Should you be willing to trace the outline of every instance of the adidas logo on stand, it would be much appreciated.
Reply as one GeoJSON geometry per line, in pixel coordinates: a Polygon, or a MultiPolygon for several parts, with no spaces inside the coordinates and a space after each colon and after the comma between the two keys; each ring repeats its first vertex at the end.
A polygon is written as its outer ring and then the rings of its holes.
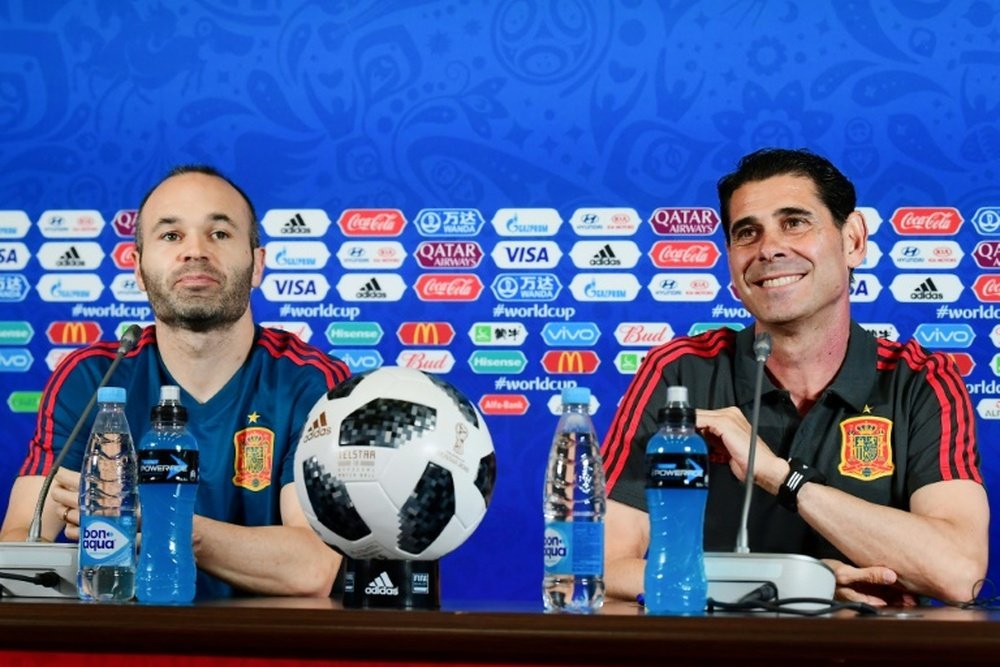
{"type": "Polygon", "coordinates": [[[327,436],[331,434],[332,430],[328,425],[325,412],[322,412],[318,418],[312,422],[307,431],[302,439],[302,443],[307,442],[316,437],[327,436]]]}
{"type": "Polygon", "coordinates": [[[398,596],[399,590],[390,580],[387,572],[384,571],[379,575],[366,586],[364,592],[369,595],[398,596]]]}
{"type": "Polygon", "coordinates": [[[621,262],[615,254],[610,244],[607,244],[592,257],[589,263],[592,266],[620,266],[621,262]]]}
{"type": "Polygon", "coordinates": [[[918,285],[910,295],[912,300],[942,300],[943,296],[938,290],[932,278],[929,277],[919,285],[918,285]]]}
{"type": "Polygon", "coordinates": [[[309,234],[311,230],[306,223],[301,213],[296,213],[293,217],[286,221],[281,230],[282,234],[294,235],[299,234],[309,234]]]}

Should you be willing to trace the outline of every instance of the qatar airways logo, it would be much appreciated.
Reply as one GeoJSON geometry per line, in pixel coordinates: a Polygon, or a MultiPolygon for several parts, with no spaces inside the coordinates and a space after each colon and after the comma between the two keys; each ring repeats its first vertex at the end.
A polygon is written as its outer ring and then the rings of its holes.
{"type": "Polygon", "coordinates": [[[667,241],[663,240],[655,243],[649,253],[649,257],[657,268],[676,269],[706,269],[714,267],[721,254],[717,245],[711,241],[667,241]]]}
{"type": "Polygon", "coordinates": [[[415,252],[415,257],[418,263],[422,268],[439,269],[474,269],[481,263],[483,252],[479,244],[473,241],[425,241],[419,244],[415,252]]]}
{"type": "Polygon", "coordinates": [[[706,207],[688,208],[662,207],[654,210],[648,221],[657,235],[691,235],[700,236],[711,235],[719,225],[720,218],[714,209],[706,207]]]}
{"type": "Polygon", "coordinates": [[[467,302],[477,300],[485,287],[477,275],[473,274],[423,274],[418,279],[415,285],[415,290],[420,300],[425,301],[456,301],[467,302]]]}
{"type": "Polygon", "coordinates": [[[619,344],[625,346],[634,346],[651,347],[660,345],[669,341],[674,337],[674,332],[670,324],[663,322],[622,322],[617,327],[614,335],[619,344]]]}
{"type": "Polygon", "coordinates": [[[958,210],[952,207],[902,207],[896,209],[890,221],[899,235],[929,235],[950,236],[956,234],[964,221],[958,210]]]}
{"type": "Polygon", "coordinates": [[[972,253],[974,259],[976,263],[980,268],[991,269],[996,269],[1000,268],[1000,241],[981,241],[976,246],[972,253]]]}
{"type": "Polygon", "coordinates": [[[398,209],[347,209],[341,214],[337,224],[345,236],[374,236],[395,237],[400,235],[406,223],[406,219],[398,209]]]}

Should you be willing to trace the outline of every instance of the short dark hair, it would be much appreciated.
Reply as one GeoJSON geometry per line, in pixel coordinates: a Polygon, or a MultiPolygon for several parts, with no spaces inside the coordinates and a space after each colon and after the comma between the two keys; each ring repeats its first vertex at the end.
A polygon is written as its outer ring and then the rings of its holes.
{"type": "Polygon", "coordinates": [[[141,230],[141,219],[142,211],[153,192],[168,179],[177,176],[190,173],[196,173],[219,178],[232,187],[242,198],[246,204],[250,215],[250,227],[249,231],[251,248],[254,249],[260,247],[260,231],[256,211],[249,197],[239,186],[213,166],[202,164],[176,165],[148,191],[142,199],[138,209],[135,240],[137,250],[141,252],[142,241],[141,230]]]}
{"type": "Polygon", "coordinates": [[[782,175],[792,175],[806,177],[812,180],[816,187],[819,198],[829,210],[838,228],[844,225],[848,216],[856,209],[856,193],[853,185],[829,160],[806,149],[792,149],[765,148],[746,155],[739,162],[736,170],[720,179],[718,183],[718,192],[720,204],[720,215],[727,246],[731,243],[730,230],[731,221],[728,208],[733,194],[738,188],[749,182],[755,182],[782,175]]]}

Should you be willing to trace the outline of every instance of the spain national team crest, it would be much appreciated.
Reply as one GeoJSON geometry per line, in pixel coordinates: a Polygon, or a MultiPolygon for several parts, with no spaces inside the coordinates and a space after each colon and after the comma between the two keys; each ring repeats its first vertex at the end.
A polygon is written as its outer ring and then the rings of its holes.
{"type": "Polygon", "coordinates": [[[843,420],[840,424],[842,434],[841,457],[838,469],[841,474],[864,481],[870,481],[893,474],[894,468],[892,457],[891,439],[892,421],[886,418],[869,416],[860,416],[843,420]]]}
{"type": "Polygon", "coordinates": [[[274,447],[274,433],[269,429],[257,426],[250,426],[238,432],[234,436],[235,455],[234,462],[235,474],[233,478],[234,485],[253,491],[258,491],[268,487],[271,483],[273,453],[274,447]]]}

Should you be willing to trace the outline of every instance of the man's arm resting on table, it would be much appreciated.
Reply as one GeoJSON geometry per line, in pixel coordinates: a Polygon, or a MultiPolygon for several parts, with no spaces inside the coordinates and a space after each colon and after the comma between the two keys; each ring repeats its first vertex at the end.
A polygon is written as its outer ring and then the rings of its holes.
{"type": "Polygon", "coordinates": [[[606,594],[611,597],[635,601],[638,594],[643,593],[644,583],[645,554],[648,548],[649,538],[649,522],[647,513],[625,504],[608,499],[605,521],[606,538],[605,559],[605,574],[606,594]]]}
{"type": "Polygon", "coordinates": [[[273,526],[245,527],[196,516],[193,529],[196,561],[199,567],[239,588],[264,594],[295,596],[329,596],[341,561],[340,555],[320,540],[308,523],[297,498],[294,484],[287,484],[281,489],[280,502],[283,525],[273,526]]]}

